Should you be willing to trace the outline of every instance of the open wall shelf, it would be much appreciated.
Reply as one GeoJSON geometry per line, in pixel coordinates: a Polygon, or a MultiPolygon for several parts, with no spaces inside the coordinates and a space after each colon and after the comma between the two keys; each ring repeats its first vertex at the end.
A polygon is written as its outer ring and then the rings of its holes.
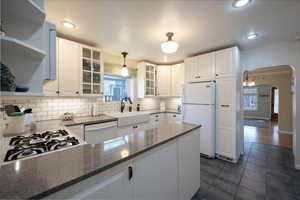
{"type": "Polygon", "coordinates": [[[26,20],[30,22],[39,24],[43,24],[45,19],[45,13],[43,9],[42,9],[38,6],[31,0],[1,0],[2,2],[1,11],[3,14],[3,20],[18,19],[22,20],[26,20]]]}
{"type": "Polygon", "coordinates": [[[36,48],[21,41],[11,37],[6,36],[2,36],[0,37],[1,45],[1,51],[3,55],[8,55],[8,56],[12,55],[21,56],[27,58],[33,59],[35,60],[39,59],[41,60],[45,57],[46,53],[43,51],[36,48]]]}
{"type": "Polygon", "coordinates": [[[43,93],[39,93],[23,92],[12,92],[0,91],[0,96],[44,96],[44,95],[43,93]]]}

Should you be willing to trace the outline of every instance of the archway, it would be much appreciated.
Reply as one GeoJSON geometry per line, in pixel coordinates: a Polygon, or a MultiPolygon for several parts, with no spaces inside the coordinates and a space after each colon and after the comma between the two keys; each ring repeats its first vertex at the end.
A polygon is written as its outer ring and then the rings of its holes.
{"type": "Polygon", "coordinates": [[[290,148],[293,148],[293,96],[294,80],[293,69],[289,66],[277,66],[273,67],[260,68],[244,72],[244,83],[243,96],[244,106],[243,104],[245,122],[244,131],[245,141],[277,145],[290,148]],[[278,92],[278,99],[279,103],[278,108],[278,124],[275,119],[276,113],[274,113],[275,99],[276,92],[278,92]]]}

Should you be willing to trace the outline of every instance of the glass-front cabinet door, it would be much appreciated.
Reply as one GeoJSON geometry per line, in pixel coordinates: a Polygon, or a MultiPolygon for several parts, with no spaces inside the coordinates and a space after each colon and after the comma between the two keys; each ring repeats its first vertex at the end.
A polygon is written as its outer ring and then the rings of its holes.
{"type": "Polygon", "coordinates": [[[84,95],[98,95],[102,94],[102,77],[103,73],[102,58],[101,52],[100,50],[84,46],[82,46],[81,51],[81,59],[82,67],[81,65],[82,70],[81,75],[81,93],[84,95]]]}
{"type": "Polygon", "coordinates": [[[147,64],[146,67],[146,77],[145,82],[146,80],[145,87],[145,95],[148,96],[155,96],[155,67],[156,66],[147,64]]]}

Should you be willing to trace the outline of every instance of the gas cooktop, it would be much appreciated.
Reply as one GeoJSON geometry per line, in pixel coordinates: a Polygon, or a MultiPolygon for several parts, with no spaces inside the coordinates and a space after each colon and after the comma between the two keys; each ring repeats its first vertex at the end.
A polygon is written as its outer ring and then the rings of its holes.
{"type": "Polygon", "coordinates": [[[72,146],[80,144],[79,141],[74,137],[70,137],[68,132],[65,130],[58,130],[56,131],[47,131],[40,134],[34,134],[27,136],[17,136],[10,139],[9,145],[12,146],[12,149],[8,150],[4,159],[5,162],[12,161],[20,159],[53,151],[72,146]]]}

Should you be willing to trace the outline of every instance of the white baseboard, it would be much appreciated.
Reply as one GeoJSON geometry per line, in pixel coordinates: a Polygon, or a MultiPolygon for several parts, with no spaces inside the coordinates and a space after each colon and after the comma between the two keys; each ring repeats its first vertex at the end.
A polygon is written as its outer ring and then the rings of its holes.
{"type": "Polygon", "coordinates": [[[286,134],[293,135],[293,132],[292,131],[288,131],[278,130],[278,133],[281,134],[286,134]]]}
{"type": "Polygon", "coordinates": [[[251,119],[264,120],[272,120],[270,118],[260,117],[256,117],[252,116],[254,117],[250,116],[244,116],[244,119],[251,119]]]}

